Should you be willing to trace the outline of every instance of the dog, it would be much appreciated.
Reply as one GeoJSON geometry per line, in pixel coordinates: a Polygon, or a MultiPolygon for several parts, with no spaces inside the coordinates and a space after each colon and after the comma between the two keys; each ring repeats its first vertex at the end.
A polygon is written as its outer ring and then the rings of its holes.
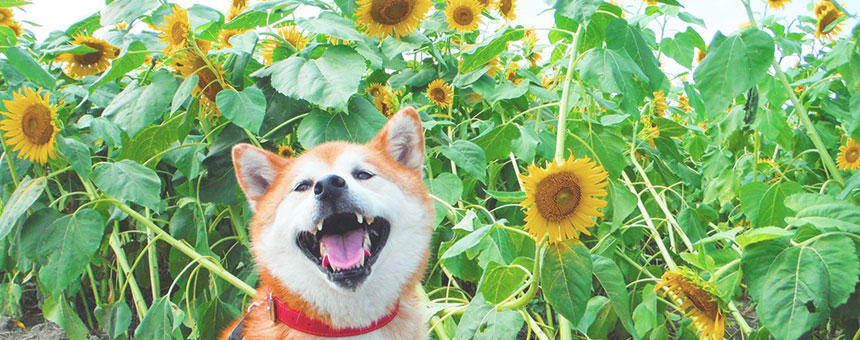
{"type": "Polygon", "coordinates": [[[419,115],[413,108],[403,108],[391,118],[374,139],[365,144],[330,142],[319,145],[296,157],[287,159],[248,144],[233,146],[232,155],[236,176],[254,214],[250,228],[251,250],[258,265],[260,283],[255,297],[245,314],[223,331],[221,339],[353,339],[421,339],[427,336],[421,300],[417,290],[425,271],[435,211],[433,203],[422,181],[422,169],[424,161],[424,138],[419,115]]]}

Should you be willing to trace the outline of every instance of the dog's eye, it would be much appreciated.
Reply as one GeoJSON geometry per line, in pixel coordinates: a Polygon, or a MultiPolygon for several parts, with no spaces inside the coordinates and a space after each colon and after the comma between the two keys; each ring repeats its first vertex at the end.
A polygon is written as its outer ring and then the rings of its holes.
{"type": "Polygon", "coordinates": [[[361,170],[357,170],[353,172],[353,177],[359,180],[365,180],[370,178],[374,176],[375,175],[367,171],[361,170]]]}
{"type": "Polygon", "coordinates": [[[301,181],[294,189],[294,191],[298,191],[300,192],[308,190],[311,186],[311,182],[309,181],[301,181]]]}

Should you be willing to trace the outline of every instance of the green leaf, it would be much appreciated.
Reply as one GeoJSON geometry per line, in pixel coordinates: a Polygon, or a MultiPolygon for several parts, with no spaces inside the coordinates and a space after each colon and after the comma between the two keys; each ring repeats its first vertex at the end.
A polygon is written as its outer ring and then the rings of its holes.
{"type": "Polygon", "coordinates": [[[11,318],[20,319],[22,315],[21,300],[23,292],[22,286],[12,282],[6,282],[4,283],[0,283],[0,314],[11,318]]]}
{"type": "Polygon", "coordinates": [[[102,113],[102,117],[108,117],[132,137],[137,133],[154,122],[165,114],[170,107],[170,102],[177,87],[176,77],[163,69],[153,75],[151,84],[141,87],[137,87],[136,82],[126,88],[112,100],[102,113]]]}
{"type": "Polygon", "coordinates": [[[542,289],[546,297],[547,302],[551,305],[562,315],[573,323],[578,322],[585,310],[588,301],[592,293],[592,262],[591,255],[586,247],[581,243],[574,240],[547,247],[546,254],[543,260],[540,276],[542,289]]]}
{"type": "Polygon", "coordinates": [[[470,71],[487,63],[506,49],[508,42],[522,39],[525,31],[517,29],[509,29],[495,37],[486,44],[478,47],[469,53],[464,53],[462,57],[463,59],[462,63],[459,65],[461,74],[469,73],[470,71]]]}
{"type": "Polygon", "coordinates": [[[341,113],[331,113],[320,110],[311,111],[302,121],[298,128],[298,139],[303,148],[309,149],[324,142],[336,140],[343,140],[358,143],[363,143],[372,139],[385,124],[387,120],[368,100],[362,97],[354,97],[349,104],[349,114],[341,113]]]}
{"type": "Polygon", "coordinates": [[[510,265],[502,265],[495,262],[490,262],[486,269],[478,287],[478,291],[483,294],[488,303],[494,304],[498,304],[513,294],[522,284],[528,273],[522,266],[510,265]]]}
{"type": "Polygon", "coordinates": [[[440,150],[443,155],[454,162],[456,165],[464,170],[470,175],[474,177],[483,183],[486,183],[486,168],[487,160],[483,150],[477,144],[464,140],[458,140],[449,146],[442,146],[440,150]]]}
{"type": "Polygon", "coordinates": [[[65,215],[48,225],[30,225],[27,233],[37,233],[41,241],[37,251],[40,257],[46,259],[39,273],[40,282],[47,293],[54,294],[59,293],[78,278],[84,271],[101,243],[105,225],[104,219],[97,211],[86,208],[69,215],[65,215]]]}
{"type": "Polygon", "coordinates": [[[631,335],[635,340],[640,338],[634,324],[631,313],[628,294],[624,278],[618,266],[610,259],[597,255],[591,255],[593,267],[593,273],[604,289],[611,302],[613,310],[621,321],[622,325],[631,335]]]}
{"type": "Polygon", "coordinates": [[[57,324],[65,330],[66,334],[70,340],[87,340],[88,330],[84,324],[77,315],[76,311],[71,307],[64,296],[61,293],[60,295],[50,296],[45,299],[42,310],[44,318],[57,324]]]}
{"type": "Polygon", "coordinates": [[[733,98],[752,87],[764,78],[774,58],[774,44],[772,38],[765,32],[755,29],[749,29],[726,38],[719,33],[713,38],[706,57],[693,73],[696,86],[701,92],[707,107],[707,111],[713,114],[724,112],[733,98]]]}
{"type": "Polygon", "coordinates": [[[607,189],[612,208],[612,223],[613,227],[619,227],[627,216],[636,208],[637,202],[637,197],[625,187],[613,179],[610,179],[608,188],[607,189]]]}
{"type": "Polygon", "coordinates": [[[504,124],[495,127],[485,134],[481,135],[473,141],[483,149],[488,160],[496,160],[507,159],[512,149],[511,141],[520,137],[520,132],[516,125],[512,124],[504,124]]]}
{"type": "Polygon", "coordinates": [[[97,88],[109,82],[124,76],[129,72],[139,67],[144,63],[146,55],[146,45],[139,41],[133,41],[121,56],[112,61],[109,69],[94,83],[89,88],[89,93],[92,94],[95,90],[97,88]]]}
{"type": "Polygon", "coordinates": [[[798,184],[794,182],[784,182],[774,185],[770,185],[759,182],[752,182],[742,186],[740,197],[741,207],[753,226],[757,227],[764,226],[769,226],[784,227],[786,224],[785,217],[789,215],[789,211],[784,204],[785,198],[790,195],[801,191],[802,187],[798,184]]]}
{"type": "Polygon", "coordinates": [[[214,300],[204,303],[199,309],[199,313],[197,316],[197,320],[200,331],[200,339],[217,339],[222,331],[237,317],[242,314],[240,310],[233,306],[225,303],[216,297],[214,300]]]}
{"type": "Polygon", "coordinates": [[[46,177],[41,177],[34,179],[27,177],[20,182],[18,186],[6,202],[3,208],[2,215],[0,215],[0,240],[4,240],[15,225],[19,217],[23,215],[41,195],[47,183],[46,177]]]}
{"type": "Polygon", "coordinates": [[[443,253],[440,259],[446,259],[458,256],[467,250],[473,247],[486,237],[486,236],[492,229],[493,225],[487,225],[472,232],[457,241],[443,253]]]}
{"type": "Polygon", "coordinates": [[[769,226],[767,227],[758,228],[747,231],[736,237],[736,241],[744,248],[751,244],[787,236],[795,235],[793,232],[781,228],[769,226]]]}
{"type": "Polygon", "coordinates": [[[826,195],[802,193],[789,196],[785,201],[785,205],[790,209],[796,212],[795,216],[786,220],[791,224],[797,226],[812,225],[822,231],[830,231],[830,229],[837,229],[846,232],[860,234],[860,207],[857,206],[845,200],[840,200],[826,195]]]}
{"type": "Polygon", "coordinates": [[[497,311],[494,306],[486,302],[482,294],[478,294],[471,300],[458,325],[454,338],[454,340],[515,340],[519,331],[523,326],[524,320],[519,312],[512,310],[497,311]]]}
{"type": "Polygon", "coordinates": [[[114,198],[121,200],[127,200],[141,205],[154,210],[158,210],[161,199],[160,195],[161,191],[161,181],[154,170],[150,169],[131,160],[126,159],[115,163],[103,163],[97,166],[94,171],[93,179],[98,188],[114,198]]]}
{"type": "Polygon", "coordinates": [[[837,197],[837,198],[842,200],[846,199],[851,192],[860,185],[860,171],[856,171],[851,178],[849,178],[843,190],[837,197]]]}
{"type": "Polygon", "coordinates": [[[255,134],[259,133],[266,110],[266,99],[261,89],[251,87],[239,92],[229,89],[225,89],[218,93],[216,99],[217,105],[223,116],[235,124],[250,131],[255,134]]]}
{"type": "Polygon", "coordinates": [[[627,25],[626,20],[622,19],[615,19],[609,23],[606,29],[606,40],[608,48],[618,51],[625,51],[648,77],[642,81],[647,81],[652,92],[669,88],[669,81],[663,71],[659,68],[660,64],[642,36],[641,32],[638,28],[627,25]]]}
{"type": "Polygon", "coordinates": [[[153,162],[147,163],[152,157],[157,155],[169,147],[173,141],[173,132],[169,126],[157,125],[150,125],[139,132],[129,141],[119,157],[121,159],[130,159],[137,163],[144,164],[154,169],[162,155],[158,155],[158,159],[153,159],[153,162]]]}
{"type": "Polygon", "coordinates": [[[638,89],[637,79],[642,82],[649,79],[627,54],[604,48],[596,48],[586,52],[581,61],[577,63],[576,70],[580,72],[582,80],[587,84],[595,87],[606,93],[616,93],[623,96],[622,104],[626,111],[635,110],[637,104],[644,96],[638,89]]]}
{"type": "Polygon", "coordinates": [[[490,190],[487,190],[487,194],[491,197],[501,202],[514,203],[518,203],[523,201],[526,197],[526,193],[521,191],[511,192],[506,192],[490,190]]]}
{"type": "Polygon", "coordinates": [[[123,22],[130,23],[135,19],[143,15],[148,11],[158,6],[159,2],[156,0],[116,0],[109,3],[101,12],[101,17],[100,24],[103,26],[107,26],[123,22]]]}
{"type": "Polygon", "coordinates": [[[815,250],[816,255],[820,256],[826,267],[830,285],[829,296],[830,307],[835,308],[843,304],[848,300],[850,295],[855,291],[855,286],[860,278],[860,267],[854,241],[841,235],[830,235],[817,239],[808,245],[815,250]]]}
{"type": "Polygon", "coordinates": [[[57,80],[48,72],[32,57],[30,53],[25,51],[17,47],[13,46],[6,49],[4,53],[5,54],[10,65],[16,70],[23,74],[34,83],[46,89],[54,89],[57,80]]]}
{"type": "Polygon", "coordinates": [[[781,146],[788,150],[793,150],[795,142],[793,131],[787,124],[787,118],[783,110],[759,109],[754,125],[756,129],[762,133],[767,138],[777,143],[781,146]]]}
{"type": "Polygon", "coordinates": [[[272,86],[280,93],[292,97],[305,100],[321,106],[345,110],[351,96],[357,92],[360,81],[366,69],[364,58],[351,48],[346,46],[335,46],[327,49],[319,59],[306,59],[300,56],[295,56],[275,63],[263,70],[253,75],[257,77],[271,75],[272,86]]]}
{"type": "Polygon", "coordinates": [[[766,275],[769,268],[775,257],[789,246],[788,238],[778,238],[754,243],[744,248],[741,260],[741,266],[744,278],[749,288],[750,295],[754,301],[760,301],[762,297],[768,290],[765,281],[766,275]]]}
{"type": "Polygon", "coordinates": [[[158,298],[154,301],[143,319],[137,327],[134,333],[134,337],[141,340],[163,340],[174,339],[173,329],[179,325],[174,325],[174,317],[172,309],[176,308],[166,295],[158,298]]]}
{"type": "Polygon", "coordinates": [[[67,160],[75,171],[83,178],[89,178],[92,170],[92,165],[90,155],[90,151],[87,145],[75,139],[62,137],[60,136],[56,138],[57,144],[57,149],[61,156],[67,160]]]}
{"type": "MultiPolygon", "coordinates": [[[[176,112],[185,102],[189,98],[193,92],[199,81],[199,77],[197,74],[193,74],[188,77],[180,84],[178,89],[174,94],[171,104],[170,112],[176,112]]],[[[217,95],[216,98],[217,101],[217,95]]]]}
{"type": "Polygon", "coordinates": [[[95,309],[94,313],[99,323],[100,327],[107,335],[110,340],[115,339],[128,332],[132,317],[131,310],[125,302],[119,302],[100,306],[95,309]]]}
{"type": "Polygon", "coordinates": [[[579,22],[587,22],[597,10],[603,1],[601,0],[556,0],[553,2],[549,2],[551,7],[557,11],[557,13],[579,22]]]}
{"type": "Polygon", "coordinates": [[[789,247],[781,252],[769,267],[762,285],[768,291],[760,295],[756,311],[761,321],[777,339],[797,339],[827,319],[829,307],[833,305],[830,297],[844,294],[842,290],[832,291],[832,285],[841,283],[837,281],[848,281],[851,285],[849,292],[853,290],[853,285],[857,282],[856,255],[851,248],[843,249],[845,242],[825,241],[817,244],[806,246],[789,247]],[[836,278],[835,283],[831,278],[836,278]]]}

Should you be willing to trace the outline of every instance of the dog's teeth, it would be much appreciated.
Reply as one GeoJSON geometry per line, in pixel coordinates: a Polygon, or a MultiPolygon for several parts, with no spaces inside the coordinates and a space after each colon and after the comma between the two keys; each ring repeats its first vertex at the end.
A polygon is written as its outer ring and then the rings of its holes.
{"type": "Polygon", "coordinates": [[[366,233],[365,233],[363,245],[363,247],[366,251],[370,249],[371,245],[371,241],[369,235],[366,233]]]}
{"type": "Polygon", "coordinates": [[[316,226],[315,230],[320,231],[321,231],[323,227],[323,223],[321,220],[316,226]]]}
{"type": "Polygon", "coordinates": [[[365,219],[367,223],[368,224],[372,224],[374,220],[374,218],[372,217],[365,217],[365,219]]]}
{"type": "Polygon", "coordinates": [[[357,212],[355,214],[357,221],[359,224],[363,223],[363,219],[362,215],[357,212]]]}

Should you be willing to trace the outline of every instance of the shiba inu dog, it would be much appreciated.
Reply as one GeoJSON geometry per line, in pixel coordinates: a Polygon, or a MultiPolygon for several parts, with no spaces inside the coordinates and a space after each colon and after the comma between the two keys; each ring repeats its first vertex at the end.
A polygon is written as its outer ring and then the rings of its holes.
{"type": "Polygon", "coordinates": [[[245,315],[224,331],[221,339],[420,339],[426,337],[422,305],[416,291],[424,272],[428,255],[434,208],[422,180],[424,140],[420,117],[413,108],[405,108],[393,116],[373,140],[363,145],[338,142],[321,144],[294,158],[286,159],[248,144],[234,145],[232,157],[239,184],[254,211],[250,232],[252,252],[258,265],[260,282],[256,297],[245,315]]]}

